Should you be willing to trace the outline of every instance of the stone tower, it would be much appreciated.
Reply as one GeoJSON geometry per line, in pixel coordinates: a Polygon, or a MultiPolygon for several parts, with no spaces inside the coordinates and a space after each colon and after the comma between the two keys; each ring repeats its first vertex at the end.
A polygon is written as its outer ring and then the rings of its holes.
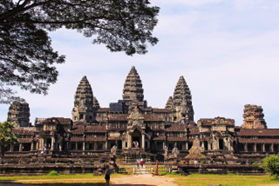
{"type": "Polygon", "coordinates": [[[89,123],[94,121],[93,104],[93,94],[91,86],[86,77],[85,75],[80,82],[77,88],[75,96],[74,107],[72,111],[72,118],[73,122],[82,121],[89,123]]]}
{"type": "Polygon", "coordinates": [[[194,113],[192,103],[191,93],[189,88],[183,76],[180,76],[179,80],[176,86],[173,96],[173,105],[176,112],[176,119],[180,121],[181,117],[186,117],[188,116],[190,121],[193,121],[194,119],[194,113]]]}
{"type": "Polygon", "coordinates": [[[241,126],[242,128],[251,129],[265,129],[267,128],[265,120],[262,118],[264,117],[263,110],[261,106],[246,104],[248,105],[245,105],[243,117],[244,119],[243,125],[241,126]]]}
{"type": "Polygon", "coordinates": [[[28,127],[30,126],[29,119],[30,115],[30,111],[29,104],[27,103],[13,102],[10,106],[9,108],[8,117],[7,121],[15,123],[17,123],[19,127],[28,127]]]}
{"type": "Polygon", "coordinates": [[[98,110],[100,107],[99,103],[96,97],[94,95],[93,100],[93,106],[94,110],[98,110]]]}
{"type": "Polygon", "coordinates": [[[171,110],[175,109],[174,108],[173,105],[173,101],[172,96],[170,96],[166,104],[165,108],[171,110]]]}
{"type": "Polygon", "coordinates": [[[136,68],[133,65],[125,81],[123,92],[123,100],[133,100],[136,96],[137,101],[142,102],[144,98],[142,85],[140,77],[138,73],[137,72],[136,68]],[[135,94],[135,96],[134,95],[132,94],[135,94]]]}

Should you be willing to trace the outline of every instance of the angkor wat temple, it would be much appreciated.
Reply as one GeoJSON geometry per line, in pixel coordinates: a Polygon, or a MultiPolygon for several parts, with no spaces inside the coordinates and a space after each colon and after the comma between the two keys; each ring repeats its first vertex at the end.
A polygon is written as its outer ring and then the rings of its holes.
{"type": "MultiPolygon", "coordinates": [[[[8,120],[19,125],[13,131],[19,136],[19,143],[13,146],[6,147],[5,158],[2,158],[2,173],[15,172],[27,172],[36,166],[29,165],[37,161],[46,162],[45,167],[49,165],[49,169],[56,167],[50,163],[65,162],[72,165],[84,164],[76,172],[88,172],[96,170],[102,162],[107,162],[113,159],[120,163],[134,162],[136,158],[141,157],[145,159],[146,163],[156,160],[165,161],[166,166],[185,173],[197,172],[204,173],[221,173],[225,172],[252,173],[262,173],[257,164],[262,158],[270,154],[278,154],[279,148],[279,129],[267,129],[262,107],[254,105],[245,105],[243,117],[244,121],[241,127],[235,125],[235,121],[229,118],[219,117],[208,119],[199,119],[195,124],[191,92],[183,76],[180,77],[175,87],[173,95],[168,98],[165,108],[153,108],[148,105],[144,97],[141,80],[136,68],[132,67],[125,81],[122,99],[110,104],[108,108],[101,108],[96,97],[95,98],[90,84],[85,75],[81,80],[77,88],[74,99],[74,106],[72,110],[72,118],[53,117],[49,118],[36,118],[33,127],[29,122],[29,104],[13,103],[9,109],[8,120]],[[14,170],[13,164],[22,165],[22,161],[26,163],[20,170],[14,170]],[[198,161],[199,166],[191,161],[198,161]]],[[[75,172],[64,167],[69,173],[75,172]]]]}

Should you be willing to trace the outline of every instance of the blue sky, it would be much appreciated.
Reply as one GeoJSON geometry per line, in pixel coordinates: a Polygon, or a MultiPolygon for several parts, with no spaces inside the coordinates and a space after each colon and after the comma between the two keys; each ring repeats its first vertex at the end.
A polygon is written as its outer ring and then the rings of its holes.
{"type": "MultiPolygon", "coordinates": [[[[31,113],[30,120],[33,124],[35,117],[66,117],[71,118],[71,113],[74,103],[74,95],[79,82],[84,75],[86,75],[99,102],[102,107],[108,107],[109,103],[122,98],[123,85],[130,68],[135,65],[143,84],[145,98],[150,106],[157,108],[163,108],[167,101],[168,97],[172,95],[179,76],[183,75],[191,90],[196,122],[199,118],[213,118],[219,116],[235,119],[237,127],[243,123],[242,115],[245,104],[254,104],[263,106],[266,121],[269,128],[276,128],[279,111],[278,97],[279,91],[279,76],[278,72],[279,64],[279,1],[273,0],[171,0],[151,0],[152,5],[160,6],[159,22],[153,34],[159,38],[159,43],[153,47],[149,46],[149,52],[145,55],[127,56],[123,53],[112,53],[107,50],[104,45],[92,45],[92,38],[84,38],[79,32],[62,29],[50,33],[53,43],[53,48],[66,56],[66,63],[57,66],[60,73],[57,84],[51,85],[47,96],[37,95],[19,91],[20,96],[24,97],[30,105],[31,113]]],[[[8,105],[0,105],[0,121],[7,120],[8,105]]]]}

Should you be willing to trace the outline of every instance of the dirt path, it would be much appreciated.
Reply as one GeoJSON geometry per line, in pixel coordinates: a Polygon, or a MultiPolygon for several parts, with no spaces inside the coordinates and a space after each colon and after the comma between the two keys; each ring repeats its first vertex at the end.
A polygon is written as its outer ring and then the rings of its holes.
{"type": "MultiPolygon", "coordinates": [[[[157,176],[153,176],[150,174],[146,174],[144,175],[136,175],[124,176],[113,178],[110,180],[114,183],[110,185],[113,186],[178,186],[178,185],[171,182],[174,181],[174,178],[170,178],[157,176]]],[[[7,183],[0,182],[0,186],[40,186],[41,184],[52,183],[57,183],[55,184],[64,183],[68,183],[66,184],[73,183],[71,184],[78,183],[89,183],[92,181],[97,182],[95,181],[102,180],[103,182],[103,179],[90,179],[86,178],[88,179],[57,179],[37,180],[22,180],[8,181],[9,183],[5,184],[7,183]]]]}
{"type": "Polygon", "coordinates": [[[110,181],[112,181],[116,184],[111,184],[111,186],[178,186],[178,185],[171,182],[174,181],[174,178],[171,178],[159,176],[153,176],[150,174],[147,174],[143,175],[136,175],[124,177],[118,178],[114,178],[110,181]]]}

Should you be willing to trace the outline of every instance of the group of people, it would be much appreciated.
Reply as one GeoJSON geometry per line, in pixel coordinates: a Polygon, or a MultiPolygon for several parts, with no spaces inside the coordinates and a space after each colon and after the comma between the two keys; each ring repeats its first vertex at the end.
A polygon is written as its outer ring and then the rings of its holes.
{"type": "Polygon", "coordinates": [[[139,159],[137,159],[136,161],[137,165],[137,168],[139,168],[139,163],[141,166],[141,168],[143,168],[143,164],[144,164],[143,158],[139,159]]]}
{"type": "Polygon", "coordinates": [[[181,120],[181,124],[184,125],[184,124],[189,125],[189,119],[187,115],[186,117],[182,117],[181,120]]]}

